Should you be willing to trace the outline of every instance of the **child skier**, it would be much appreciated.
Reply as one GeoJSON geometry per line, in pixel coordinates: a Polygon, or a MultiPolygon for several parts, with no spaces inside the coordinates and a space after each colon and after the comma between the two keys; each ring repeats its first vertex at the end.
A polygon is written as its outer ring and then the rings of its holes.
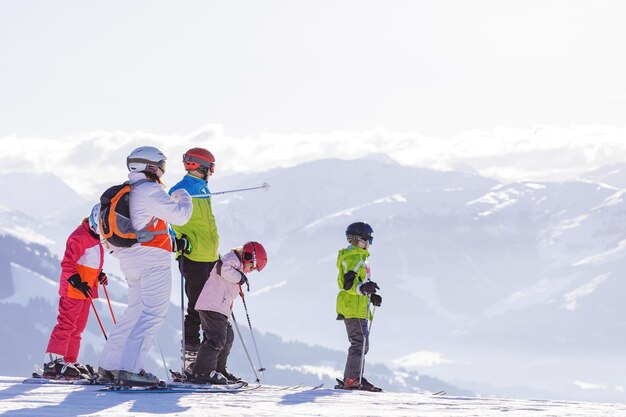
{"type": "Polygon", "coordinates": [[[169,192],[171,194],[179,189],[185,189],[190,195],[203,195],[207,197],[193,198],[193,210],[191,218],[184,226],[173,226],[177,236],[177,241],[188,241],[188,245],[193,251],[177,245],[180,252],[177,256],[180,271],[184,278],[184,288],[188,301],[186,314],[184,320],[184,369],[191,371],[200,343],[200,337],[201,323],[199,314],[195,309],[196,302],[218,258],[219,237],[213,212],[210,193],[206,183],[215,170],[215,158],[211,152],[203,148],[191,148],[183,156],[184,169],[188,172],[181,181],[172,187],[169,192]]]}
{"type": "Polygon", "coordinates": [[[369,308],[370,303],[376,306],[380,306],[382,302],[382,297],[376,293],[379,288],[377,284],[370,280],[369,266],[366,261],[370,254],[368,250],[373,242],[373,228],[365,222],[357,222],[349,225],[345,232],[347,240],[350,244],[347,248],[341,249],[338,254],[337,265],[339,271],[337,280],[339,289],[336,304],[337,320],[343,320],[345,324],[350,346],[344,372],[344,378],[336,388],[349,389],[357,389],[371,391],[382,391],[363,377],[364,359],[369,347],[368,321],[372,318],[369,308]]]}
{"type": "Polygon", "coordinates": [[[229,319],[234,301],[241,291],[241,285],[247,282],[246,274],[254,270],[261,271],[267,263],[267,255],[263,246],[257,242],[248,242],[241,247],[233,249],[218,261],[203,289],[196,303],[205,337],[199,348],[197,358],[192,371],[191,380],[196,383],[225,384],[241,381],[241,379],[231,374],[227,369],[227,359],[233,343],[234,335],[229,319]]]}
{"type": "Polygon", "coordinates": [[[168,232],[170,223],[180,225],[185,224],[190,218],[192,211],[192,201],[188,193],[183,189],[175,191],[171,196],[166,193],[160,179],[165,171],[166,156],[156,147],[145,146],[133,150],[127,158],[127,167],[130,172],[128,176],[131,187],[129,195],[129,213],[133,228],[148,236],[128,247],[116,248],[113,254],[119,259],[121,269],[128,283],[128,307],[109,336],[102,353],[98,374],[101,379],[116,379],[127,385],[153,385],[159,383],[159,378],[143,369],[143,360],[148,351],[157,332],[165,319],[169,306],[172,282],[171,265],[172,240],[168,232]]]}
{"type": "Polygon", "coordinates": [[[98,217],[100,209],[100,203],[93,207],[91,215],[83,220],[66,241],[66,248],[61,265],[61,273],[59,293],[60,297],[58,309],[57,323],[52,331],[46,351],[46,357],[42,377],[49,378],[74,379],[91,376],[92,367],[80,365],[77,361],[80,348],[81,336],[86,326],[88,320],[92,299],[98,298],[98,282],[107,286],[107,276],[102,270],[104,254],[98,233],[98,217]]]}

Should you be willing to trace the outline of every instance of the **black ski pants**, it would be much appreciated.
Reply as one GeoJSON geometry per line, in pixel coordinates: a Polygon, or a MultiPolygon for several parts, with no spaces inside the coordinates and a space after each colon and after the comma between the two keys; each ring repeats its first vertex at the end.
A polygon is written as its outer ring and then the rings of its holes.
{"type": "Polygon", "coordinates": [[[185,350],[197,352],[200,345],[201,320],[198,313],[195,309],[196,302],[208,278],[210,273],[216,262],[199,262],[190,260],[181,255],[178,259],[179,265],[179,269],[183,275],[185,283],[184,287],[188,302],[187,306],[187,310],[184,321],[185,339],[185,350]]]}
{"type": "Polygon", "coordinates": [[[209,311],[199,311],[205,337],[200,346],[193,370],[194,375],[204,375],[208,376],[210,372],[215,370],[222,373],[226,370],[228,357],[232,347],[234,339],[234,333],[228,317],[220,313],[209,311]]]}
{"type": "Polygon", "coordinates": [[[369,337],[366,338],[367,328],[367,322],[365,319],[349,318],[344,320],[348,337],[350,344],[348,351],[348,355],[344,372],[344,378],[359,378],[361,369],[361,359],[364,358],[363,350],[365,338],[365,354],[367,354],[369,347],[369,337]]]}

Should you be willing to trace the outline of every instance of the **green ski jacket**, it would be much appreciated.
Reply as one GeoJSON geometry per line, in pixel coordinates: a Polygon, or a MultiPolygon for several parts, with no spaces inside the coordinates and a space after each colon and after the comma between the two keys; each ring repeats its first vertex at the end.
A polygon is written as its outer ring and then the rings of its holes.
{"type": "Polygon", "coordinates": [[[347,318],[358,318],[365,319],[367,315],[368,296],[357,293],[357,286],[367,279],[366,268],[366,260],[370,255],[368,250],[359,248],[351,245],[346,248],[339,250],[337,261],[338,273],[337,280],[339,291],[336,302],[336,311],[338,315],[338,319],[347,318]],[[352,286],[349,290],[344,290],[344,274],[351,270],[357,273],[352,286]]]}

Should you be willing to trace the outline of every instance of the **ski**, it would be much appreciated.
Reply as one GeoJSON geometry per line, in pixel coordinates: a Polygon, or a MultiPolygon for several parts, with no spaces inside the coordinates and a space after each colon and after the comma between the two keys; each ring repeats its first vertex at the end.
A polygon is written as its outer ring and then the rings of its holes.
{"type": "Polygon", "coordinates": [[[263,389],[266,390],[284,391],[291,390],[296,390],[300,388],[304,384],[298,384],[294,385],[276,386],[264,386],[263,389]]]}
{"type": "Polygon", "coordinates": [[[443,391],[438,391],[431,394],[433,396],[441,396],[446,395],[446,392],[442,390],[443,391]]]}
{"type": "Polygon", "coordinates": [[[43,377],[41,374],[34,372],[31,377],[23,380],[22,383],[29,384],[42,384],[73,385],[106,385],[94,378],[65,379],[60,379],[43,377]]]}
{"type": "Polygon", "coordinates": [[[198,384],[175,382],[162,385],[145,386],[111,385],[98,391],[126,393],[189,393],[218,393],[237,392],[245,390],[257,389],[261,385],[250,387],[246,387],[247,383],[240,383],[224,385],[198,384]]]}

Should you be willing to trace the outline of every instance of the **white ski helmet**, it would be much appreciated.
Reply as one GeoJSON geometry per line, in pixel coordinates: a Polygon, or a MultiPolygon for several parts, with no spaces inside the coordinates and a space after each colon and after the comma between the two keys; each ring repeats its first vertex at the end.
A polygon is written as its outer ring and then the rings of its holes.
{"type": "Polygon", "coordinates": [[[148,171],[156,174],[159,167],[164,174],[165,168],[166,156],[157,148],[149,146],[144,146],[135,149],[127,156],[127,166],[130,172],[137,172],[148,171]]]}
{"type": "Polygon", "coordinates": [[[99,234],[98,232],[99,216],[101,207],[101,203],[97,203],[92,209],[91,213],[89,217],[89,225],[91,229],[94,233],[99,234]]]}

